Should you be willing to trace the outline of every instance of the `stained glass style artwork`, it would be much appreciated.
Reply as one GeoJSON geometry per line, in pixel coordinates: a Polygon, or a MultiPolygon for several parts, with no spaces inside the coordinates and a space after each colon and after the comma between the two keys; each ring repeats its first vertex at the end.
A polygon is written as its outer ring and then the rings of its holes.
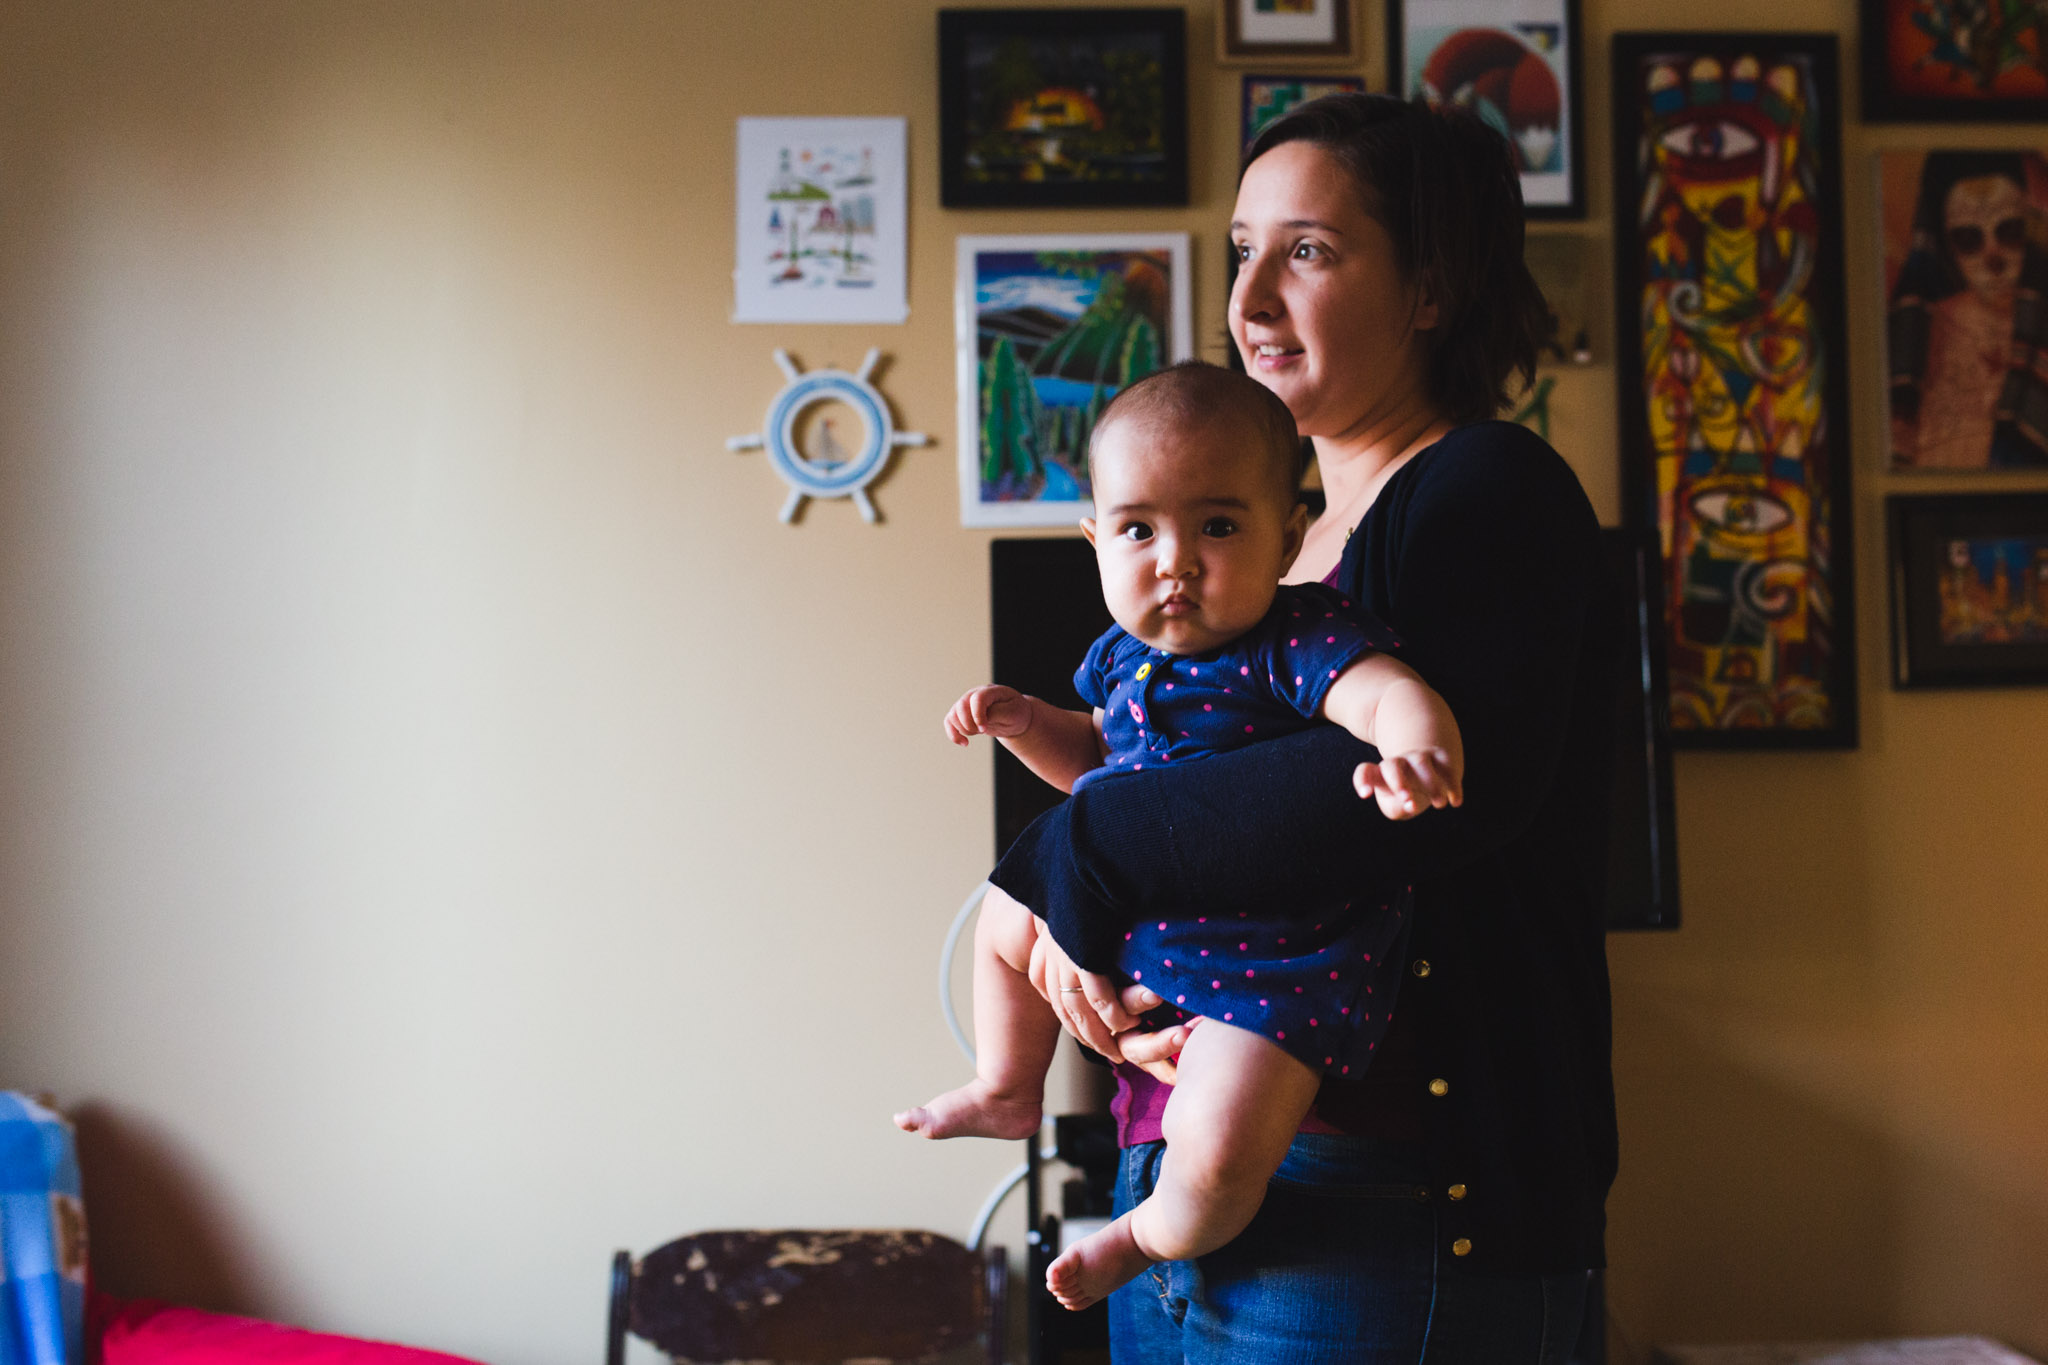
{"type": "Polygon", "coordinates": [[[1625,477],[1632,515],[1656,527],[1662,548],[1673,739],[1695,747],[1851,747],[1856,743],[1849,525],[1836,68],[1832,36],[1620,34],[1615,43],[1617,235],[1625,477]]]}

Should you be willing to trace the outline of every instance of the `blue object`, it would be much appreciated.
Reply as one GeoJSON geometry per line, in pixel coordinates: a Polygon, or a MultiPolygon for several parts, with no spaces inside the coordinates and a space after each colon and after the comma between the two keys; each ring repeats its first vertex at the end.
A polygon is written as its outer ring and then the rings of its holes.
{"type": "Polygon", "coordinates": [[[80,1365],[82,1361],[86,1244],[81,1185],[71,1128],[63,1118],[17,1092],[0,1093],[0,1365],[80,1365]]]}

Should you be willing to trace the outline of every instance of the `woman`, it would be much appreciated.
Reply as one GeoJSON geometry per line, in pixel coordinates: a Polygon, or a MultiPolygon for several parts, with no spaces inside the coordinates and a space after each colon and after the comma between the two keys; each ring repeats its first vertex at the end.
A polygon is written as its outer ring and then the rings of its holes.
{"type": "MultiPolygon", "coordinates": [[[[1466,805],[1396,825],[1348,792],[1362,746],[1334,726],[1186,766],[1096,783],[1031,827],[995,871],[995,884],[1046,919],[1053,932],[1033,977],[1079,1038],[1119,1064],[1120,1212],[1146,1195],[1159,1167],[1158,1119],[1168,1078],[1182,1031],[1114,1036],[1127,1014],[1096,1015],[1124,928],[1134,920],[1349,898],[1370,914],[1378,887],[1413,885],[1414,918],[1390,1032],[1364,1081],[1326,1083],[1251,1229],[1214,1256],[1154,1268],[1111,1298],[1112,1354],[1119,1365],[1245,1361],[1562,1362],[1577,1334],[1587,1270],[1602,1264],[1603,1201],[1616,1165],[1606,971],[1599,909],[1611,707],[1598,609],[1598,525],[1571,470],[1533,433],[1496,421],[1511,371],[1531,375],[1544,307],[1523,263],[1519,181],[1506,144],[1470,116],[1369,96],[1338,96],[1308,104],[1270,125],[1248,151],[1231,232],[1239,267],[1229,307],[1230,334],[1248,370],[1282,397],[1316,448],[1329,508],[1312,529],[1293,576],[1331,580],[1404,637],[1408,661],[1446,697],[1466,734],[1466,805]]],[[[1132,1014],[1157,1000],[1133,987],[1122,1003],[1132,1014]]]]}

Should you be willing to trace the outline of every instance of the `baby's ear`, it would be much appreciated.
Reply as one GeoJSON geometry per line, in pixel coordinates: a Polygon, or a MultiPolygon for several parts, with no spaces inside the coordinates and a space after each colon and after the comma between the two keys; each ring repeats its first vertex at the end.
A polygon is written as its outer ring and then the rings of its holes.
{"type": "Polygon", "coordinates": [[[1280,573],[1285,574],[1292,566],[1302,548],[1308,524],[1308,510],[1305,504],[1297,501],[1284,524],[1283,554],[1280,573]]]}
{"type": "Polygon", "coordinates": [[[1085,517],[1080,519],[1078,523],[1084,537],[1091,546],[1096,546],[1096,523],[1092,517],[1085,517]]]}

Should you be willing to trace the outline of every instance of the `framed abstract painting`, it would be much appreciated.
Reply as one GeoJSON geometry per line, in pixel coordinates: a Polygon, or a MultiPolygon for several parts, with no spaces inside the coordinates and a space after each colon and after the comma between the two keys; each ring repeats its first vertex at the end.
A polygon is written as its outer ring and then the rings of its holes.
{"type": "Polygon", "coordinates": [[[1092,509],[1087,449],[1096,416],[1121,387],[1193,354],[1187,233],[964,236],[957,238],[956,323],[961,519],[966,526],[1072,526],[1092,509]]]}
{"type": "Polygon", "coordinates": [[[1387,0],[1389,90],[1399,95],[1467,107],[1507,138],[1517,159],[1527,216],[1535,220],[1584,217],[1579,0],[1387,0]]]}
{"type": "Polygon", "coordinates": [[[1887,150],[1878,154],[1880,221],[1885,286],[1889,464],[1898,471],[2048,469],[2048,320],[2039,301],[2048,296],[2048,159],[2033,149],[1887,150]]]}
{"type": "Polygon", "coordinates": [[[1643,33],[1614,38],[1617,337],[1624,492],[1629,518],[1656,531],[1661,548],[1673,742],[1693,748],[1846,748],[1857,744],[1853,621],[1836,39],[1831,35],[1643,33]]]}
{"type": "Polygon", "coordinates": [[[1295,107],[1326,95],[1341,93],[1364,93],[1367,85],[1362,77],[1305,75],[1247,75],[1242,77],[1242,90],[1239,149],[1246,148],[1264,127],[1295,107]]]}
{"type": "Polygon", "coordinates": [[[2033,122],[2048,117],[2048,0],[1860,0],[1860,36],[1862,55],[1862,116],[1866,121],[2033,122]]]}
{"type": "Polygon", "coordinates": [[[948,207],[1021,207],[1185,205],[1189,194],[1184,10],[1152,9],[939,10],[941,203],[948,207]]]}
{"type": "Polygon", "coordinates": [[[1892,496],[1886,499],[1894,687],[1900,688],[2034,685],[2048,684],[2048,493],[1892,496]]]}

